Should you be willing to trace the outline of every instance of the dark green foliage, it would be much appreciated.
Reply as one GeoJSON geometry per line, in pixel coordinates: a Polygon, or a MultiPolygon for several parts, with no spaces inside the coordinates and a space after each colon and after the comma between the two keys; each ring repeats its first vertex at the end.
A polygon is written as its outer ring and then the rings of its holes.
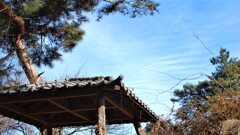
{"type": "MultiPolygon", "coordinates": [[[[216,70],[213,74],[212,72],[214,78],[222,85],[223,89],[228,88],[234,89],[239,88],[240,72],[240,60],[239,60],[236,58],[229,58],[229,52],[225,49],[222,48],[220,51],[220,56],[215,57],[210,60],[212,64],[216,66],[216,70]]],[[[216,82],[215,83],[216,85],[216,82]]]]}
{"type": "Polygon", "coordinates": [[[174,91],[174,94],[175,98],[171,99],[171,101],[180,103],[181,107],[178,110],[176,114],[176,118],[178,119],[181,126],[178,127],[182,128],[182,129],[191,131],[191,127],[196,125],[198,121],[202,120],[203,116],[208,116],[208,112],[211,107],[209,105],[205,104],[208,100],[209,97],[213,97],[214,96],[218,93],[222,93],[224,91],[239,91],[240,85],[239,87],[240,73],[240,60],[236,58],[230,58],[229,52],[225,49],[221,48],[220,51],[220,55],[211,59],[210,61],[215,67],[216,65],[216,71],[212,73],[212,76],[208,76],[209,80],[201,81],[197,83],[199,84],[190,84],[188,83],[183,86],[183,89],[178,89],[174,91]]]}
{"type": "Polygon", "coordinates": [[[30,16],[39,11],[44,6],[45,2],[41,0],[29,0],[24,2],[23,2],[19,12],[22,14],[25,14],[26,16],[30,16]]]}
{"type": "Polygon", "coordinates": [[[196,99],[199,100],[204,100],[208,94],[208,96],[214,96],[217,92],[221,92],[226,88],[230,89],[228,88],[234,89],[239,88],[240,72],[240,61],[236,58],[229,58],[229,52],[225,49],[221,48],[220,52],[220,56],[215,57],[210,60],[211,63],[216,66],[216,71],[212,73],[212,76],[208,76],[209,80],[202,81],[195,85],[196,84],[190,84],[188,83],[183,86],[183,89],[178,89],[174,91],[174,94],[176,98],[170,100],[177,102],[179,102],[183,105],[184,105],[196,99]]]}
{"type": "MultiPolygon", "coordinates": [[[[38,66],[44,65],[48,66],[53,67],[53,61],[61,60],[62,53],[71,52],[74,47],[76,47],[77,43],[83,39],[84,32],[81,28],[82,23],[88,22],[88,19],[86,15],[87,12],[96,13],[98,17],[97,20],[100,20],[104,15],[108,15],[114,12],[118,12],[131,17],[135,17],[141,15],[151,15],[156,12],[159,5],[151,0],[134,0],[132,1],[128,0],[114,1],[105,0],[101,1],[95,0],[3,0],[3,2],[10,6],[13,13],[17,15],[18,17],[22,17],[24,21],[24,28],[25,32],[21,39],[25,44],[27,48],[28,53],[32,59],[34,63],[38,66]]],[[[0,9],[0,42],[1,58],[8,54],[12,50],[16,48],[14,47],[19,31],[19,26],[16,25],[16,23],[12,22],[11,18],[5,14],[5,9],[0,9]]]]}

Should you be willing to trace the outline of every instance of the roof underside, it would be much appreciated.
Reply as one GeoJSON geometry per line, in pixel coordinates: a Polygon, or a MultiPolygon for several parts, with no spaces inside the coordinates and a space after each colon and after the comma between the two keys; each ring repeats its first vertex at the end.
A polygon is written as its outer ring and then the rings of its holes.
{"type": "Polygon", "coordinates": [[[106,118],[107,124],[114,124],[131,123],[135,121],[144,122],[155,121],[159,118],[140,100],[121,82],[122,78],[120,77],[114,80],[110,77],[95,77],[93,78],[76,78],[62,81],[48,82],[43,83],[26,85],[14,90],[3,91],[0,95],[0,114],[34,125],[40,128],[48,126],[55,127],[95,125],[97,122],[97,94],[99,90],[104,90],[104,95],[106,111],[106,118]]]}

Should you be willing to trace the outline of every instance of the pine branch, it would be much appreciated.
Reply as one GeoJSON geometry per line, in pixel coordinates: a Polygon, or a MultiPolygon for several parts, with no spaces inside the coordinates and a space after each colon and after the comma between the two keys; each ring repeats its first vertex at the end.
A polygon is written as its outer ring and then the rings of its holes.
{"type": "Polygon", "coordinates": [[[14,22],[15,22],[18,27],[19,32],[18,30],[17,40],[15,41],[19,42],[21,38],[22,34],[23,36],[25,32],[25,29],[24,22],[22,17],[16,15],[13,11],[5,2],[1,1],[0,4],[0,10],[6,9],[3,11],[5,11],[4,13],[14,22]]]}

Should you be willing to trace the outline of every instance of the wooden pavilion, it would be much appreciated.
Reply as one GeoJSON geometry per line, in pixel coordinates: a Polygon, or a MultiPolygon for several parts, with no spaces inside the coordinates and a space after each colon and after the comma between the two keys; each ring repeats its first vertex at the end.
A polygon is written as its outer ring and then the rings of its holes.
{"type": "Polygon", "coordinates": [[[60,127],[81,126],[96,125],[96,134],[102,135],[106,135],[106,124],[114,124],[133,123],[138,135],[145,134],[139,122],[155,122],[158,120],[158,116],[152,111],[136,96],[132,92],[130,88],[124,86],[122,82],[123,77],[119,76],[116,80],[111,77],[106,77],[98,76],[100,77],[84,78],[77,78],[67,79],[62,81],[46,82],[24,85],[14,89],[13,88],[6,90],[0,91],[0,114],[35,126],[48,135],[52,135],[52,128],[60,127]]]}

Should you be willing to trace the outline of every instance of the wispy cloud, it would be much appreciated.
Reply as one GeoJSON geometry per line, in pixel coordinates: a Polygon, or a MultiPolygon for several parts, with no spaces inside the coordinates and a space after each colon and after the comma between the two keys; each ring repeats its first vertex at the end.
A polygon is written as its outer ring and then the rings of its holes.
{"type": "MultiPolygon", "coordinates": [[[[209,61],[212,56],[192,34],[193,31],[200,37],[211,50],[217,55],[220,47],[228,48],[234,56],[240,57],[240,41],[239,37],[240,33],[239,18],[240,6],[236,4],[226,1],[222,1],[217,7],[215,2],[197,1],[187,1],[183,2],[167,1],[161,1],[160,14],[150,17],[144,17],[133,20],[117,14],[113,16],[106,17],[100,22],[95,22],[93,18],[91,22],[82,26],[86,33],[84,39],[75,50],[71,54],[67,54],[63,56],[64,62],[55,62],[55,69],[51,69],[41,68],[48,71],[45,72],[45,78],[49,80],[56,78],[61,73],[66,72],[71,74],[78,70],[84,64],[80,73],[82,76],[111,75],[115,77],[122,73],[125,77],[124,81],[127,86],[135,88],[134,92],[147,103],[149,103],[153,110],[160,114],[166,114],[169,108],[165,106],[172,106],[170,99],[172,95],[170,89],[167,93],[163,93],[156,97],[162,90],[166,90],[179,83],[179,81],[167,75],[146,70],[146,68],[170,74],[176,77],[183,78],[189,75],[202,72],[210,74],[213,69],[209,61]]],[[[198,81],[193,79],[192,84],[198,81]]],[[[180,88],[183,83],[175,88],[180,88]]],[[[205,79],[200,77],[198,80],[205,79]]]]}

